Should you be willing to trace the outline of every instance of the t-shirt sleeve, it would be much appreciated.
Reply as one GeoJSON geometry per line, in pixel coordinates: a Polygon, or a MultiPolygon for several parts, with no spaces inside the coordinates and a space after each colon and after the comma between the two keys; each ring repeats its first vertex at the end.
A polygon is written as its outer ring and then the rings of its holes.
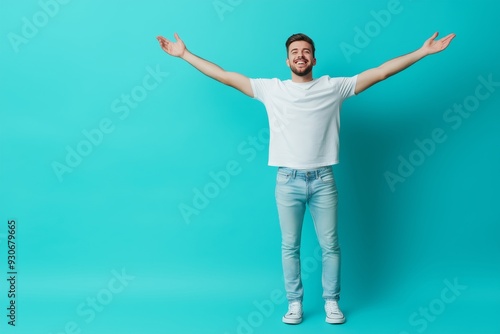
{"type": "Polygon", "coordinates": [[[358,76],[359,75],[356,75],[351,77],[345,77],[333,78],[331,79],[335,81],[336,88],[338,91],[338,93],[341,97],[343,99],[349,98],[355,94],[355,89],[358,76]]]}
{"type": "Polygon", "coordinates": [[[270,85],[271,81],[270,79],[266,79],[250,78],[250,81],[253,92],[254,98],[264,103],[266,99],[269,94],[271,87],[270,85]]]}

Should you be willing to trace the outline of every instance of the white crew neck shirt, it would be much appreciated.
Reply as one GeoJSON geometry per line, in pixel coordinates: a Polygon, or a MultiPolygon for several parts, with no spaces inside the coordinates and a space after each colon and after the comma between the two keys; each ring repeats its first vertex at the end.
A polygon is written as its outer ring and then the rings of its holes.
{"type": "Polygon", "coordinates": [[[296,83],[291,80],[267,79],[250,79],[255,99],[259,100],[265,105],[269,121],[270,131],[269,158],[268,162],[269,166],[287,167],[297,169],[309,169],[337,164],[339,160],[340,109],[343,101],[354,94],[357,79],[357,75],[352,77],[331,77],[326,75],[308,82],[296,83]]]}

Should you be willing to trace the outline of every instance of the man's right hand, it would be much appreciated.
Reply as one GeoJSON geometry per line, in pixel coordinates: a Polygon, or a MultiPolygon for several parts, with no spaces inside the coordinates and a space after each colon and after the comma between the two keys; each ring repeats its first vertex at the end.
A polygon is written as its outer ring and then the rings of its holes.
{"type": "Polygon", "coordinates": [[[174,42],[171,41],[162,36],[157,36],[157,40],[158,40],[162,49],[167,53],[172,56],[179,57],[183,57],[186,51],[186,48],[184,43],[179,37],[177,33],[173,33],[176,41],[174,42]]]}
{"type": "Polygon", "coordinates": [[[217,65],[211,62],[197,56],[187,50],[184,43],[179,37],[176,32],[174,36],[176,40],[175,43],[161,36],[156,37],[161,47],[165,52],[172,56],[179,57],[186,61],[207,76],[229,86],[233,87],[251,97],[254,97],[250,79],[245,76],[235,72],[230,72],[226,71],[217,65]]]}

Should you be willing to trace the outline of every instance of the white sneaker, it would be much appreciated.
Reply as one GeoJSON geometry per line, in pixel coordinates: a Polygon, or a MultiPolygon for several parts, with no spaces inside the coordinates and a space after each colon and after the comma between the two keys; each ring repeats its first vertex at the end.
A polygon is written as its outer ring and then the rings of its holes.
{"type": "Polygon", "coordinates": [[[298,324],[302,322],[302,317],[303,313],[302,308],[302,303],[297,301],[298,302],[293,302],[289,304],[288,311],[284,316],[283,315],[282,321],[287,324],[298,324]]]}
{"type": "Polygon", "coordinates": [[[333,324],[341,324],[345,322],[345,318],[343,314],[338,305],[338,302],[334,300],[327,300],[325,304],[326,320],[324,320],[328,323],[333,324]]]}

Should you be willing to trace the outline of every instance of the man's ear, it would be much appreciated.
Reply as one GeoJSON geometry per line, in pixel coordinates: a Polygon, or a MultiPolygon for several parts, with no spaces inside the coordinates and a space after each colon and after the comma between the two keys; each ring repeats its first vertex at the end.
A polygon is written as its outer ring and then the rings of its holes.
{"type": "Polygon", "coordinates": [[[313,66],[317,65],[316,64],[316,58],[313,58],[313,66]]]}
{"type": "Polygon", "coordinates": [[[287,57],[286,62],[287,66],[290,67],[290,63],[288,58],[287,57]]]}

